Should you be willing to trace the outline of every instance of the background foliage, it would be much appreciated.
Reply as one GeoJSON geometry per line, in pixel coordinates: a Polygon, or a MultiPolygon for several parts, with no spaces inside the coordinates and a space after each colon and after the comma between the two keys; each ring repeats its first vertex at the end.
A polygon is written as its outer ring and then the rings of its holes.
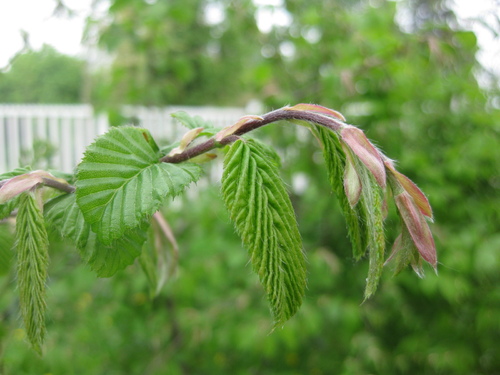
{"type": "MultiPolygon", "coordinates": [[[[97,279],[79,262],[77,253],[62,245],[50,248],[48,339],[45,356],[38,359],[23,341],[24,332],[18,328],[16,293],[11,287],[11,274],[2,277],[0,295],[2,358],[1,373],[183,374],[200,373],[257,374],[423,374],[498,374],[500,330],[500,265],[498,145],[500,116],[497,90],[486,90],[478,85],[477,75],[488,76],[476,62],[477,42],[474,34],[460,29],[444,1],[404,1],[413,17],[403,29],[396,21],[396,3],[377,1],[284,1],[291,22],[262,33],[256,25],[255,12],[278,11],[271,6],[256,6],[253,2],[163,1],[113,0],[105,20],[88,20],[99,32],[101,45],[115,57],[112,69],[97,80],[93,101],[111,109],[122,103],[149,104],[241,104],[257,96],[270,108],[298,102],[314,102],[341,110],[352,124],[361,125],[386,153],[399,161],[400,169],[427,193],[434,210],[439,263],[439,277],[430,272],[422,281],[409,271],[393,279],[387,272],[376,296],[361,305],[367,264],[353,262],[343,220],[327,180],[320,152],[311,136],[279,127],[259,130],[260,135],[281,149],[284,171],[308,257],[308,288],[303,308],[285,327],[269,335],[272,323],[263,292],[247,263],[247,256],[229,223],[217,185],[164,209],[181,246],[179,274],[153,302],[149,302],[147,281],[136,264],[111,279],[97,279]],[[208,6],[217,6],[225,16],[219,23],[207,19],[208,6]]],[[[3,223],[0,240],[9,243],[7,224],[3,223]]],[[[397,227],[398,220],[391,208],[388,227],[397,227]]]]}
{"type": "Polygon", "coordinates": [[[0,103],[37,103],[44,104],[63,103],[79,103],[83,95],[85,64],[82,60],[61,54],[48,45],[44,45],[40,51],[29,51],[14,58],[8,71],[0,73],[0,103]]]}

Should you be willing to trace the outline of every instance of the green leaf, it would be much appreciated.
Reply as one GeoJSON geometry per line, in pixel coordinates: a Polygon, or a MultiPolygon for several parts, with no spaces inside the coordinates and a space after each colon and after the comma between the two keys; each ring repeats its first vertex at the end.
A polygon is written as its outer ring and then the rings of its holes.
{"type": "Polygon", "coordinates": [[[327,169],[330,185],[337,196],[339,200],[342,211],[346,221],[348,233],[353,249],[353,254],[356,259],[360,259],[365,254],[368,244],[368,240],[366,235],[365,216],[365,212],[364,205],[358,203],[355,207],[351,207],[344,189],[344,174],[346,166],[346,156],[339,139],[336,133],[321,126],[315,126],[312,130],[322,144],[324,158],[327,169]]]}
{"type": "Polygon", "coordinates": [[[0,224],[0,276],[4,276],[9,272],[12,261],[13,256],[14,236],[8,223],[0,224]]]}
{"type": "Polygon", "coordinates": [[[143,246],[141,254],[139,258],[139,262],[142,270],[147,278],[150,291],[150,296],[155,297],[158,292],[158,285],[159,287],[157,270],[158,256],[157,251],[155,243],[155,233],[153,227],[149,227],[147,238],[143,246]]]}
{"type": "Polygon", "coordinates": [[[179,111],[172,114],[171,115],[174,119],[178,120],[182,125],[189,129],[193,129],[201,127],[206,129],[210,128],[213,129],[213,125],[208,121],[205,120],[199,116],[192,116],[187,113],[183,111],[179,111]]]}
{"type": "Polygon", "coordinates": [[[92,270],[96,272],[99,277],[110,277],[127,266],[133,263],[136,258],[141,254],[142,247],[147,238],[147,233],[149,222],[144,219],[138,227],[131,229],[127,235],[120,238],[115,241],[110,245],[106,245],[99,241],[95,233],[90,232],[86,246],[80,249],[80,253],[83,259],[88,263],[92,270]]]}
{"type": "Polygon", "coordinates": [[[62,237],[70,239],[75,245],[83,258],[94,272],[95,271],[99,277],[109,277],[133,263],[136,258],[141,254],[141,249],[146,239],[147,234],[148,222],[143,220],[138,227],[134,228],[118,239],[114,241],[111,245],[106,245],[99,241],[96,235],[91,229],[90,225],[85,221],[82,213],[76,202],[76,198],[75,194],[67,194],[55,198],[46,203],[45,208],[45,215],[47,220],[52,226],[57,229],[62,237]]]}
{"type": "Polygon", "coordinates": [[[17,176],[31,172],[33,170],[29,167],[28,166],[24,167],[21,167],[13,169],[15,170],[10,171],[0,174],[0,181],[2,181],[17,176]]]}
{"type": "Polygon", "coordinates": [[[323,146],[323,152],[332,188],[338,197],[346,220],[348,232],[353,248],[354,257],[359,260],[369,249],[369,269],[365,294],[365,299],[369,298],[376,290],[381,276],[384,262],[385,244],[385,239],[383,227],[383,191],[372,174],[358,156],[352,153],[350,157],[361,183],[361,192],[359,201],[353,208],[349,203],[343,182],[346,165],[346,155],[336,133],[323,127],[316,126],[313,130],[323,146]]]}
{"type": "Polygon", "coordinates": [[[148,233],[148,238],[143,247],[141,255],[139,259],[142,269],[148,280],[151,297],[156,297],[167,280],[174,274],[177,267],[178,259],[178,245],[169,224],[159,211],[153,217],[154,219],[148,233]]]}
{"type": "Polygon", "coordinates": [[[48,239],[42,211],[34,192],[29,192],[21,194],[16,223],[17,276],[19,295],[19,300],[21,313],[28,338],[34,349],[41,354],[45,333],[45,315],[46,305],[45,298],[46,294],[45,287],[48,263],[48,239]]]}
{"type": "Polygon", "coordinates": [[[1,220],[9,216],[14,210],[17,206],[19,202],[19,197],[17,196],[3,204],[0,204],[0,220],[1,220]]]}
{"type": "Polygon", "coordinates": [[[270,302],[276,326],[280,325],[293,316],[301,305],[306,283],[306,274],[305,259],[292,205],[274,162],[269,161],[268,152],[257,143],[251,140],[245,141],[239,140],[231,145],[225,157],[222,181],[222,194],[231,218],[250,255],[253,269],[258,275],[270,302]]]}
{"type": "Polygon", "coordinates": [[[370,298],[376,291],[383,270],[385,251],[384,218],[383,207],[383,191],[380,187],[372,174],[356,156],[357,169],[362,181],[363,187],[359,204],[363,207],[366,234],[365,235],[368,240],[369,256],[369,269],[366,283],[365,294],[365,299],[370,298]]]}
{"type": "Polygon", "coordinates": [[[133,127],[112,128],[108,133],[97,139],[87,150],[77,172],[76,192],[77,200],[86,221],[91,224],[92,229],[104,245],[111,245],[113,241],[121,237],[129,230],[139,226],[141,222],[155,213],[167,197],[173,197],[183,191],[187,185],[199,178],[202,169],[197,165],[188,163],[178,164],[159,163],[160,155],[158,147],[147,130],[133,127]]]}

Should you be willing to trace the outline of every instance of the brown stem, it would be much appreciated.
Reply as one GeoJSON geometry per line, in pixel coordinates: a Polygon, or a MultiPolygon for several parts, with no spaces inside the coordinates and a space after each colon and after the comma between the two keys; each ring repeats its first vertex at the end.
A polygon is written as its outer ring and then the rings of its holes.
{"type": "Polygon", "coordinates": [[[48,186],[63,191],[67,193],[74,193],[76,189],[75,187],[69,184],[62,183],[48,178],[43,178],[43,182],[45,186],[48,186]]]}
{"type": "Polygon", "coordinates": [[[180,163],[218,147],[232,143],[238,139],[242,135],[266,125],[275,122],[282,120],[301,120],[314,123],[328,128],[335,131],[339,131],[344,125],[342,122],[330,117],[312,112],[291,110],[282,108],[268,113],[262,116],[261,119],[251,119],[242,126],[232,135],[226,137],[219,142],[216,142],[215,138],[211,138],[204,142],[185,150],[181,153],[170,156],[166,156],[160,159],[161,162],[172,163],[180,163]]]}

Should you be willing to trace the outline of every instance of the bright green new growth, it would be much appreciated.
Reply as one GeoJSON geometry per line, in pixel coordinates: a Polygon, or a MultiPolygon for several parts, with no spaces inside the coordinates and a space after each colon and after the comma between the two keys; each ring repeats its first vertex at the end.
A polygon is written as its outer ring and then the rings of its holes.
{"type": "Polygon", "coordinates": [[[192,164],[183,164],[177,165],[159,162],[161,155],[158,147],[150,134],[147,130],[133,127],[121,127],[112,129],[89,147],[77,171],[76,198],[86,222],[90,223],[92,229],[103,244],[110,245],[125,234],[127,230],[138,227],[144,219],[154,214],[168,197],[174,197],[183,191],[185,187],[199,178],[201,171],[199,166],[192,164]]]}
{"type": "Polygon", "coordinates": [[[358,172],[362,187],[359,202],[352,208],[347,197],[343,183],[344,172],[346,167],[346,151],[342,147],[339,138],[336,133],[320,126],[314,126],[313,132],[322,144],[324,157],[328,172],[330,183],[340,202],[347,225],[348,233],[352,244],[354,258],[359,259],[365,255],[367,250],[369,251],[369,270],[365,292],[365,298],[369,298],[376,290],[383,269],[385,248],[385,240],[383,228],[383,192],[368,169],[360,161],[351,151],[350,158],[355,162],[355,168],[358,172]]]}
{"type": "Polygon", "coordinates": [[[346,221],[349,236],[352,245],[354,257],[358,260],[365,255],[368,244],[366,222],[366,212],[363,205],[358,205],[351,207],[348,200],[342,183],[346,161],[346,157],[341,145],[339,138],[336,133],[321,126],[315,126],[311,129],[321,143],[330,184],[338,199],[346,221]]]}
{"type": "Polygon", "coordinates": [[[45,313],[46,307],[45,294],[45,284],[47,276],[48,258],[48,247],[49,243],[42,212],[34,192],[28,192],[21,195],[16,222],[17,277],[19,296],[20,309],[28,339],[35,350],[41,354],[45,331],[45,313]]]}
{"type": "Polygon", "coordinates": [[[0,230],[0,276],[3,276],[9,272],[14,252],[13,251],[14,239],[13,232],[12,234],[8,227],[7,230],[0,230]]]}
{"type": "Polygon", "coordinates": [[[45,216],[47,220],[60,234],[64,238],[68,238],[74,243],[83,259],[87,262],[91,269],[95,271],[99,277],[109,277],[113,275],[118,271],[133,263],[136,258],[140,255],[142,246],[146,239],[146,231],[148,226],[148,222],[143,220],[139,226],[127,231],[127,234],[116,240],[110,245],[103,244],[92,231],[89,224],[85,221],[82,213],[75,200],[75,194],[67,194],[55,198],[49,201],[45,206],[45,216]]]}
{"type": "Polygon", "coordinates": [[[269,151],[253,140],[238,140],[230,146],[224,160],[224,171],[222,179],[222,194],[231,218],[250,255],[253,268],[264,287],[270,302],[276,326],[281,325],[293,315],[301,305],[306,283],[306,269],[301,239],[297,226],[293,209],[283,183],[279,175],[277,166],[269,156],[269,151]]]}
{"type": "MultiPolygon", "coordinates": [[[[138,259],[148,280],[152,298],[157,294],[177,263],[178,251],[177,244],[168,224],[158,210],[165,201],[183,192],[186,187],[200,178],[201,168],[197,163],[212,160],[216,155],[211,151],[217,148],[225,149],[222,189],[223,199],[236,229],[249,253],[253,269],[257,274],[268,298],[276,327],[281,325],[293,316],[301,305],[306,285],[305,258],[293,208],[282,180],[279,175],[280,158],[271,147],[247,138],[246,133],[273,122],[287,120],[309,128],[321,144],[331,186],[338,198],[346,220],[354,256],[358,260],[368,254],[369,268],[364,298],[369,298],[376,290],[382,273],[385,252],[384,221],[387,188],[392,190],[403,225],[401,235],[396,239],[390,258],[396,260],[396,272],[410,264],[419,276],[423,276],[422,259],[436,268],[437,262],[435,244],[425,218],[432,218],[432,209],[423,192],[409,179],[396,170],[392,161],[375,148],[360,129],[344,123],[345,118],[337,112],[317,105],[300,104],[270,112],[262,116],[245,116],[234,124],[220,130],[215,129],[199,118],[180,113],[175,118],[191,129],[182,139],[160,150],[148,130],[134,127],[113,128],[89,146],[77,170],[75,187],[69,184],[73,176],[58,177],[47,172],[20,168],[0,176],[0,221],[10,215],[17,207],[16,240],[21,312],[29,339],[36,351],[41,352],[44,334],[45,291],[48,257],[48,240],[44,221],[62,237],[74,243],[84,261],[101,277],[110,277],[138,259]],[[169,243],[171,258],[163,246],[165,242],[169,243]],[[47,200],[42,211],[43,197],[47,200]],[[149,225],[153,216],[155,225],[149,225]]],[[[0,237],[0,272],[8,272],[11,243],[8,231],[6,236],[0,237]]]]}

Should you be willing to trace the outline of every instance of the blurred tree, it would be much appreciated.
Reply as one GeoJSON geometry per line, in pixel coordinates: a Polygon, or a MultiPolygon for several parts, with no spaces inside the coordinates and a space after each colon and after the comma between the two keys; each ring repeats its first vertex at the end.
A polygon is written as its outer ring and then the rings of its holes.
{"type": "Polygon", "coordinates": [[[230,1],[184,0],[160,1],[114,0],[109,7],[110,19],[94,20],[90,24],[100,29],[99,45],[116,56],[109,76],[95,101],[111,104],[131,104],[154,105],[177,104],[222,104],[230,101],[234,104],[241,104],[251,79],[246,72],[246,67],[261,57],[258,41],[259,34],[254,18],[254,4],[249,0],[236,2],[230,1]]]}
{"type": "Polygon", "coordinates": [[[84,64],[82,60],[61,54],[50,46],[44,45],[40,51],[28,51],[18,55],[13,60],[9,70],[0,73],[0,101],[6,103],[76,103],[81,102],[81,91],[83,86],[84,64]]]}

